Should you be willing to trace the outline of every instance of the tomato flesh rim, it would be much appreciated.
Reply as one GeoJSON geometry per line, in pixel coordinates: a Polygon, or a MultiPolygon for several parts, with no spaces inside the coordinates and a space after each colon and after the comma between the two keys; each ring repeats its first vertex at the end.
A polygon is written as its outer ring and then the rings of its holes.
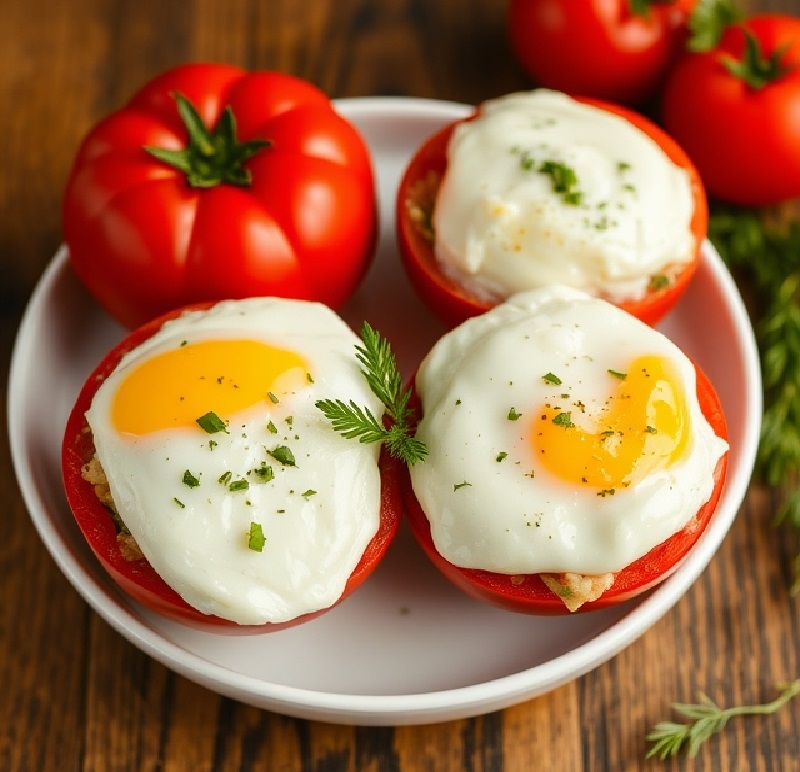
{"type": "MultiPolygon", "coordinates": [[[[473,316],[483,313],[496,304],[477,297],[455,279],[444,272],[435,254],[428,225],[419,223],[425,213],[432,208],[434,196],[447,167],[446,151],[449,140],[457,125],[476,119],[479,109],[468,116],[446,125],[426,139],[411,158],[401,177],[395,203],[396,237],[402,262],[411,283],[424,302],[448,324],[454,326],[473,316]]],[[[686,264],[669,266],[662,272],[670,281],[665,287],[649,287],[644,298],[614,303],[651,326],[661,320],[679,300],[697,269],[708,227],[708,208],[705,191],[696,168],[682,148],[659,127],[635,111],[600,100],[578,97],[579,101],[622,117],[656,141],[671,161],[688,173],[693,203],[690,227],[696,243],[692,259],[686,264]]]]}
{"type": "Polygon", "coordinates": [[[400,463],[382,449],[378,463],[381,481],[380,496],[380,519],[377,531],[366,547],[359,562],[352,572],[339,599],[331,606],[299,616],[285,622],[245,625],[197,610],[189,604],[159,576],[146,559],[130,561],[123,558],[117,543],[117,527],[111,514],[96,496],[93,486],[82,476],[82,467],[94,456],[94,445],[85,414],[99,386],[116,367],[123,356],[156,333],[165,322],[178,316],[188,309],[206,309],[215,303],[203,303],[175,310],[149,322],[133,331],[108,352],[85,381],[67,419],[61,449],[62,477],[66,497],[76,523],[92,551],[105,570],[132,599],[170,619],[212,631],[242,633],[276,631],[313,619],[338,604],[359,587],[378,565],[395,537],[401,519],[402,507],[399,488],[400,463]]]}
{"type": "MultiPolygon", "coordinates": [[[[539,574],[504,574],[485,570],[459,567],[449,561],[437,551],[432,539],[429,521],[414,493],[408,468],[401,470],[400,487],[410,529],[421,548],[446,579],[474,598],[508,610],[531,614],[554,615],[585,612],[615,605],[635,597],[660,583],[676,570],[706,529],[717,508],[724,486],[729,454],[727,450],[717,463],[714,472],[714,487],[708,500],[682,529],[615,574],[613,585],[596,600],[583,603],[576,612],[570,612],[560,597],[545,585],[539,574]]],[[[697,397],[703,414],[717,436],[729,441],[727,426],[719,397],[705,373],[695,364],[697,397]]],[[[411,405],[419,418],[421,405],[415,390],[411,405]]]]}

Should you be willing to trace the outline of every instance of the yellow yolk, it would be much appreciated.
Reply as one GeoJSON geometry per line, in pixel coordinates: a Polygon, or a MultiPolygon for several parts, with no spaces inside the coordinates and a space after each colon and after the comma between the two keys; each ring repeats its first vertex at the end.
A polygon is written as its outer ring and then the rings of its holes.
{"type": "Polygon", "coordinates": [[[277,398],[275,393],[279,379],[284,389],[291,385],[281,377],[285,375],[291,378],[293,384],[305,383],[308,371],[305,361],[296,353],[280,349],[259,341],[219,339],[185,344],[176,349],[159,354],[139,364],[120,384],[112,403],[112,422],[118,432],[141,435],[177,427],[193,427],[201,431],[196,420],[210,411],[223,420],[258,403],[277,398]]]}
{"type": "Polygon", "coordinates": [[[561,398],[545,405],[538,414],[533,427],[533,442],[537,457],[548,471],[567,482],[584,484],[607,491],[636,482],[655,470],[667,468],[685,452],[690,432],[688,411],[682,388],[669,362],[659,356],[643,356],[632,361],[626,373],[607,372],[616,382],[616,387],[599,414],[585,417],[583,405],[568,398],[561,398]],[[580,426],[587,418],[593,425],[591,431],[580,426]]]}

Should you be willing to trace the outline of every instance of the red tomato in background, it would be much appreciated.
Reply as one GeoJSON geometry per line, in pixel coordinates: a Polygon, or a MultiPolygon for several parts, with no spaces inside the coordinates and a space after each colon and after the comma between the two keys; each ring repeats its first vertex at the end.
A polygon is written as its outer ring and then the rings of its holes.
{"type": "MultiPolygon", "coordinates": [[[[196,610],[180,597],[155,571],[145,559],[130,561],[123,557],[117,542],[117,528],[111,515],[96,496],[93,486],[82,477],[82,468],[94,455],[94,445],[85,415],[98,388],[116,367],[123,356],[156,333],[165,321],[179,315],[179,309],[146,324],[131,333],[106,355],[86,381],[67,420],[62,447],[62,473],[67,500],[77,523],[92,550],[104,568],[121,588],[135,601],[167,617],[192,626],[234,633],[262,632],[283,629],[312,619],[329,609],[303,615],[287,622],[257,626],[245,626],[196,610]]],[[[398,480],[400,463],[383,451],[379,460],[381,476],[381,504],[379,529],[365,550],[360,561],[349,578],[339,602],[359,587],[377,566],[396,534],[402,511],[398,480]]]]}
{"type": "MultiPolygon", "coordinates": [[[[459,567],[451,563],[437,551],[431,536],[429,521],[414,494],[408,469],[404,467],[401,471],[400,486],[412,532],[422,548],[441,573],[456,586],[474,598],[513,611],[534,614],[552,615],[583,612],[618,604],[637,596],[666,579],[679,565],[703,533],[717,507],[722,491],[727,468],[728,455],[726,453],[717,464],[714,474],[714,488],[710,498],[684,528],[617,573],[613,585],[595,601],[586,602],[575,612],[569,612],[563,601],[545,585],[539,574],[509,575],[484,570],[459,567]]],[[[697,379],[696,390],[701,409],[717,436],[728,440],[727,426],[719,399],[711,383],[702,371],[696,367],[697,379]]],[[[419,411],[419,399],[414,393],[414,408],[419,411]]]]}
{"type": "Polygon", "coordinates": [[[666,84],[663,99],[663,122],[666,128],[685,149],[696,165],[710,195],[737,204],[762,206],[800,197],[800,19],[786,16],[765,15],[752,17],[744,23],[727,29],[716,48],[708,52],[686,54],[677,63],[666,84]],[[732,72],[725,63],[742,62],[755,53],[747,44],[747,34],[758,46],[759,56],[751,60],[762,78],[759,86],[732,72]]]}
{"type": "MultiPolygon", "coordinates": [[[[417,214],[421,211],[432,211],[436,192],[447,167],[447,147],[452,133],[459,121],[445,127],[425,141],[412,158],[401,178],[396,199],[396,232],[402,260],[409,279],[422,299],[445,323],[454,326],[489,309],[493,305],[482,298],[477,298],[442,269],[434,251],[433,234],[420,224],[417,214]]],[[[642,299],[621,302],[617,305],[648,324],[654,325],[670,311],[685,290],[699,263],[702,245],[707,233],[708,209],[704,188],[697,172],[688,157],[672,138],[651,121],[633,110],[597,100],[581,99],[582,101],[621,116],[655,140],[673,163],[685,169],[690,177],[693,200],[693,215],[690,225],[696,244],[694,259],[690,263],[664,270],[665,283],[654,282],[642,299]]],[[[471,120],[477,113],[463,120],[471,120]]]]}
{"type": "Polygon", "coordinates": [[[635,3],[630,0],[510,0],[508,11],[508,34],[512,48],[523,67],[537,84],[576,95],[590,96],[626,104],[640,104],[656,93],[671,63],[683,47],[687,37],[687,20],[698,0],[647,1],[635,3]]]}
{"type": "Polygon", "coordinates": [[[72,266],[93,295],[110,314],[130,329],[184,304],[227,298],[272,295],[321,301],[335,308],[342,305],[363,277],[373,254],[378,229],[373,170],[369,152],[357,129],[337,113],[323,92],[301,79],[275,72],[248,72],[229,65],[189,64],[167,71],[144,86],[126,105],[93,127],[80,146],[66,187],[63,203],[63,228],[72,266]],[[178,94],[193,105],[203,126],[187,129],[178,94]],[[146,146],[168,156],[189,148],[189,156],[175,159],[177,167],[147,151],[146,146]],[[226,108],[230,108],[234,125],[227,123],[226,108]]]}

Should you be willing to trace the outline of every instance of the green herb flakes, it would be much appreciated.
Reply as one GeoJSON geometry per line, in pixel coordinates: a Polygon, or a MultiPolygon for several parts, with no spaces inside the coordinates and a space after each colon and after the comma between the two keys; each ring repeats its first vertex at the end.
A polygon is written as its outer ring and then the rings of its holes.
{"type": "Polygon", "coordinates": [[[227,429],[224,421],[215,413],[210,411],[196,419],[196,423],[207,433],[211,434],[221,432],[227,433],[227,429]]]}
{"type": "Polygon", "coordinates": [[[291,450],[286,446],[279,446],[271,450],[267,450],[268,454],[281,464],[285,466],[296,466],[296,460],[291,450]]]}
{"type": "Polygon", "coordinates": [[[563,412],[556,414],[552,420],[552,423],[560,427],[567,428],[571,428],[575,426],[571,419],[571,412],[563,412]]]}
{"type": "Polygon", "coordinates": [[[200,486],[200,480],[196,477],[187,469],[184,473],[182,480],[183,483],[190,488],[195,488],[200,486]]]}
{"type": "Polygon", "coordinates": [[[258,552],[262,552],[266,541],[261,524],[254,521],[251,521],[249,530],[247,535],[248,541],[248,549],[258,552]]]}

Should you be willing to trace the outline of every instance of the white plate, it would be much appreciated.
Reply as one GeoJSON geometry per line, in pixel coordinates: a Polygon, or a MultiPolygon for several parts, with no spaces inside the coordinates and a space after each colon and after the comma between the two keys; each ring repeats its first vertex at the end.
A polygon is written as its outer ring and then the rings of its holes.
{"type": "MultiPolygon", "coordinates": [[[[734,283],[713,249],[707,246],[699,272],[684,299],[663,325],[663,330],[699,362],[716,385],[730,423],[731,450],[728,483],[715,518],[679,570],[650,595],[620,607],[565,618],[541,618],[502,611],[474,602],[447,584],[430,565],[404,529],[369,582],[344,603],[315,621],[286,631],[248,637],[233,637],[196,631],[147,612],[120,593],[89,552],[65,503],[60,476],[60,441],[67,414],[85,376],[123,333],[89,298],[69,268],[63,249],[57,254],[33,294],[18,335],[11,367],[8,403],[11,449],[20,487],[37,530],[62,572],[95,610],[134,645],[176,671],[220,693],[263,708],[309,719],[368,725],[394,725],[442,721],[489,712],[544,693],[596,667],[636,639],[678,600],[701,572],[724,537],[744,497],[754,461],[761,411],[758,359],[750,324],[734,283]]],[[[374,153],[379,181],[382,233],[376,264],[344,315],[355,324],[367,317],[392,340],[407,374],[443,329],[414,296],[402,272],[394,242],[393,202],[400,171],[418,144],[443,124],[465,114],[465,106],[424,100],[381,98],[338,101],[338,108],[360,128],[374,153]]]]}

